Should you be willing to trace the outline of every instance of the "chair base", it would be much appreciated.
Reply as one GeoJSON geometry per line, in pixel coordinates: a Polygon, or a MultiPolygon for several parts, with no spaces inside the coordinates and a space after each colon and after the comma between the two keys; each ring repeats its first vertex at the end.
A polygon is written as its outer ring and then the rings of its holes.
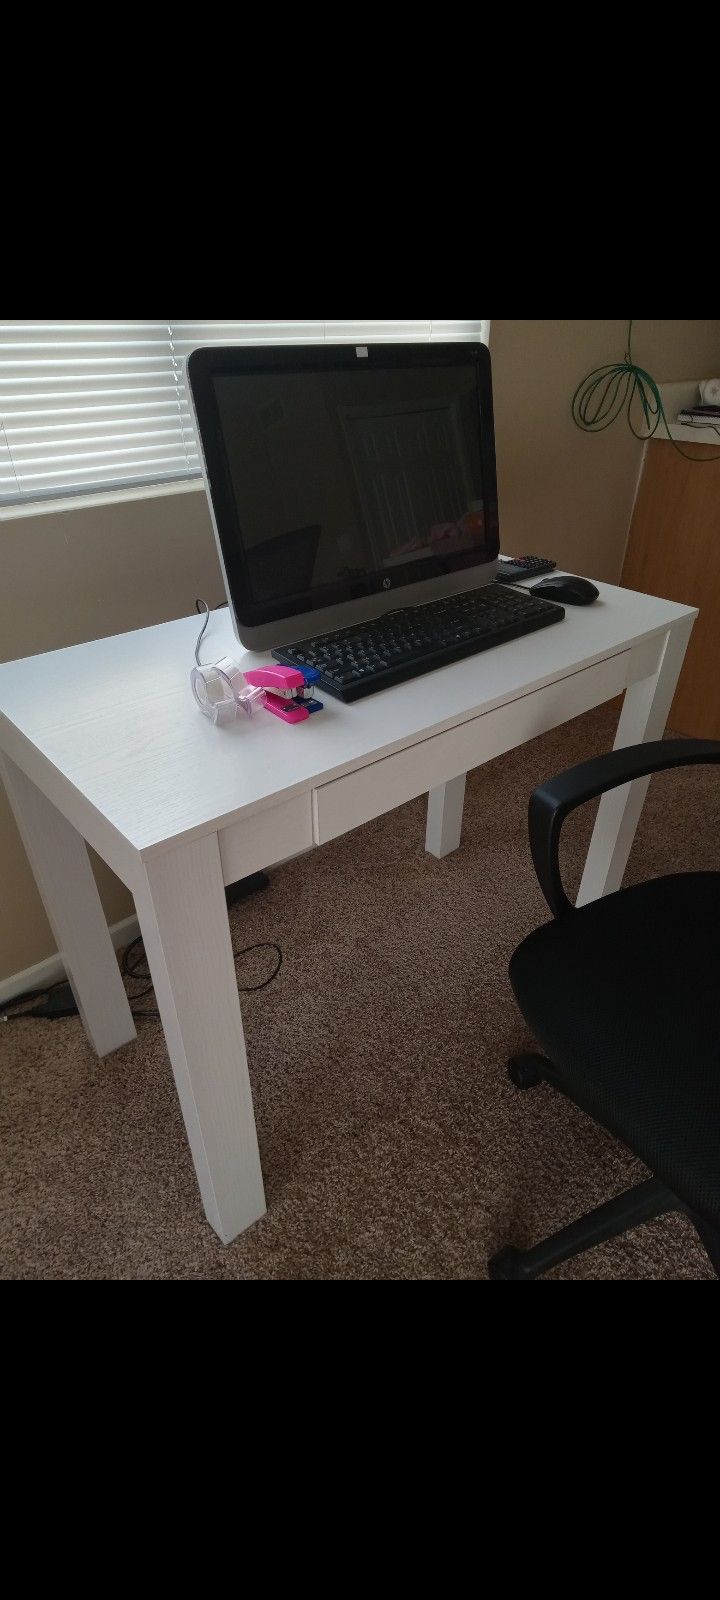
{"type": "MultiPolygon", "coordinates": [[[[620,1194],[526,1251],[507,1245],[494,1254],[487,1265],[490,1280],[525,1281],[536,1278],[566,1260],[660,1215],[672,1211],[682,1211],[690,1217],[720,1280],[720,1229],[696,1214],[658,1179],[654,1177],[620,1194]]],[[[545,1080],[563,1093],[567,1092],[552,1062],[538,1053],[528,1052],[512,1057],[507,1066],[508,1075],[515,1086],[523,1092],[545,1080]]]]}
{"type": "Polygon", "coordinates": [[[524,1260],[523,1253],[512,1247],[505,1247],[494,1255],[488,1263],[488,1277],[492,1280],[523,1280],[531,1278],[537,1275],[532,1269],[528,1268],[524,1260]]]}
{"type": "Polygon", "coordinates": [[[714,1269],[717,1278],[720,1279],[720,1229],[716,1228],[694,1213],[691,1213],[693,1223],[714,1269]]]}
{"type": "Polygon", "coordinates": [[[535,1278],[566,1260],[657,1216],[673,1210],[687,1211],[687,1207],[658,1179],[652,1178],[620,1194],[526,1251],[520,1251],[508,1245],[493,1256],[488,1264],[488,1277],[493,1280],[527,1280],[535,1278]]]}
{"type": "Polygon", "coordinates": [[[545,1077],[545,1067],[551,1065],[540,1054],[528,1053],[512,1057],[509,1061],[507,1067],[508,1076],[515,1087],[521,1090],[525,1090],[539,1084],[545,1077]]]}
{"type": "Polygon", "coordinates": [[[537,1053],[523,1053],[508,1060],[507,1070],[510,1080],[518,1089],[525,1090],[535,1086],[541,1082],[546,1082],[562,1093],[566,1093],[563,1083],[559,1079],[553,1063],[547,1058],[537,1053]]]}

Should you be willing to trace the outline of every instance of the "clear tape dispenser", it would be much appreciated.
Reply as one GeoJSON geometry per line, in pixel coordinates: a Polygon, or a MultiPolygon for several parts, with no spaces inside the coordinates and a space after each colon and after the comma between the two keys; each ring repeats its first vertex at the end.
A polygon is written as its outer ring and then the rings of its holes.
{"type": "Polygon", "coordinates": [[[191,674],[191,683],[194,696],[199,709],[217,726],[233,722],[242,714],[251,716],[264,705],[265,690],[246,684],[241,668],[231,658],[225,657],[213,665],[193,667],[191,674]]]}
{"type": "Polygon", "coordinates": [[[250,717],[265,704],[265,689],[247,683],[239,664],[227,655],[214,663],[205,665],[200,662],[200,646],[210,619],[210,611],[206,601],[196,601],[197,608],[203,607],[206,613],[195,650],[196,665],[191,672],[191,686],[195,700],[200,710],[215,725],[230,724],[243,714],[250,717]]]}

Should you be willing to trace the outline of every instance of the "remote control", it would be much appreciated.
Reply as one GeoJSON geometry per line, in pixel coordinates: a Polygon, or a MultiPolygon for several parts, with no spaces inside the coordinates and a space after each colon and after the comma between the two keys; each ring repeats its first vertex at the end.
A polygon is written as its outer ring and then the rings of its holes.
{"type": "Polygon", "coordinates": [[[513,558],[500,556],[498,571],[494,578],[496,582],[509,584],[547,572],[552,571],[556,565],[556,561],[536,556],[524,556],[513,558]]]}

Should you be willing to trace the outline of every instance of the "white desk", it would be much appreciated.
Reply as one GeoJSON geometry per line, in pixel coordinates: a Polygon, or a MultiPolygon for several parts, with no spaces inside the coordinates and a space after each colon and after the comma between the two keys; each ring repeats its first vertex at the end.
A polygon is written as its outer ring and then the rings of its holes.
{"type": "MultiPolygon", "coordinates": [[[[264,1213],[265,1201],[223,885],[337,836],[428,791],[427,849],[441,857],[459,845],[466,771],[626,690],[615,746],[661,737],[695,615],[694,609],[601,584],[599,600],[587,608],[567,608],[565,621],[348,706],[325,696],[325,711],[294,727],[266,713],[219,730],[197,712],[188,683],[199,625],[197,616],[0,666],[0,760],[10,799],[91,1043],[103,1055],[135,1037],[135,1029],[85,848],[87,840],[131,889],[135,901],[206,1216],[226,1243],[264,1213]]],[[[609,793],[601,802],[579,893],[582,901],[613,890],[621,881],[647,786],[645,781],[609,793]]],[[[227,612],[213,613],[204,659],[237,652],[227,612]]]]}

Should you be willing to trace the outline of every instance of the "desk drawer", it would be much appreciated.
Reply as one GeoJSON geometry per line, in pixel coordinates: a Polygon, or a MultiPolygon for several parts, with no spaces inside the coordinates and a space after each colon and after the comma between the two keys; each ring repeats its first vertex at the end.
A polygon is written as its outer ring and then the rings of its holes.
{"type": "Polygon", "coordinates": [[[315,789],[313,797],[313,833],[316,844],[322,844],[495,757],[621,693],[629,684],[656,670],[663,641],[652,640],[639,647],[621,653],[390,756],[315,789]]]}
{"type": "Polygon", "coordinates": [[[313,844],[310,799],[309,793],[303,793],[268,809],[260,810],[241,822],[233,824],[219,832],[219,842],[224,884],[228,884],[309,849],[313,844]]]}

